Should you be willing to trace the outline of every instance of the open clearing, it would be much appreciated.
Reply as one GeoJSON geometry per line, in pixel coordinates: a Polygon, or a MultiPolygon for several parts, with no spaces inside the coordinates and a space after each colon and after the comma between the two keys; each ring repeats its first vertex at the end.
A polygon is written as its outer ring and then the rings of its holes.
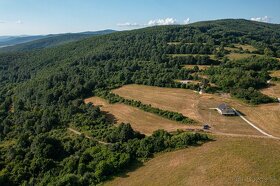
{"type": "Polygon", "coordinates": [[[247,58],[253,56],[260,56],[262,55],[255,54],[241,53],[231,53],[225,56],[227,57],[231,60],[237,60],[247,58]]]}
{"type": "Polygon", "coordinates": [[[201,54],[169,54],[170,56],[175,57],[183,57],[194,56],[192,57],[201,56],[209,56],[210,59],[215,60],[216,60],[216,59],[215,55],[201,54]]]}
{"type": "Polygon", "coordinates": [[[269,83],[271,84],[269,87],[261,90],[262,93],[267,95],[270,96],[278,98],[280,98],[280,82],[273,82],[269,83]]]}
{"type": "Polygon", "coordinates": [[[231,52],[236,52],[240,50],[238,48],[228,47],[224,47],[224,49],[231,52]]]}
{"type": "Polygon", "coordinates": [[[101,110],[107,113],[108,117],[110,117],[114,119],[115,123],[130,123],[133,129],[142,133],[149,135],[153,133],[153,131],[155,131],[159,129],[164,129],[168,131],[175,131],[178,129],[199,129],[202,127],[196,126],[192,126],[180,123],[166,119],[151,113],[145,112],[137,108],[123,104],[110,104],[105,100],[101,98],[97,97],[92,97],[85,100],[85,103],[94,103],[92,104],[101,106],[101,110]]]}
{"type": "Polygon", "coordinates": [[[180,42],[169,42],[166,44],[171,45],[180,45],[182,43],[180,42]]]}
{"type": "Polygon", "coordinates": [[[280,70],[275,70],[277,71],[271,71],[270,74],[271,77],[276,77],[280,78],[280,70]]]}
{"type": "Polygon", "coordinates": [[[185,149],[167,153],[156,155],[156,157],[147,162],[142,166],[135,170],[119,176],[109,182],[105,183],[105,185],[120,185],[124,186],[149,185],[157,186],[164,185],[245,185],[280,185],[280,166],[279,162],[280,156],[280,142],[270,139],[253,139],[225,137],[217,137],[216,141],[206,143],[199,147],[192,147],[185,149]]]}
{"type": "Polygon", "coordinates": [[[257,49],[251,45],[245,44],[235,44],[234,46],[237,48],[242,48],[242,50],[249,50],[247,51],[251,52],[257,51],[257,49]]]}
{"type": "Polygon", "coordinates": [[[244,51],[248,50],[249,52],[253,52],[257,51],[257,49],[251,45],[245,44],[244,45],[240,44],[235,44],[234,47],[225,47],[226,50],[233,52],[239,51],[240,48],[244,51]]]}
{"type": "Polygon", "coordinates": [[[208,65],[184,65],[184,68],[188,69],[192,69],[196,66],[200,69],[198,70],[205,70],[209,68],[211,66],[208,65]]]}
{"type": "Polygon", "coordinates": [[[277,137],[280,137],[280,104],[277,103],[273,104],[268,104],[257,106],[251,106],[235,99],[226,96],[207,94],[200,95],[191,90],[168,88],[163,88],[139,85],[127,85],[113,91],[115,93],[123,97],[130,99],[138,100],[146,104],[151,104],[152,106],[168,110],[182,113],[184,115],[203,123],[209,123],[212,127],[212,132],[217,132],[237,134],[258,135],[263,135],[249,125],[239,117],[228,117],[218,114],[217,111],[208,108],[215,108],[222,103],[227,103],[242,113],[247,119],[266,132],[277,137]]]}
{"type": "Polygon", "coordinates": [[[175,80],[175,82],[176,82],[184,84],[200,84],[201,82],[197,80],[175,80]]]}
{"type": "Polygon", "coordinates": [[[206,45],[206,43],[198,43],[190,42],[186,43],[178,42],[169,42],[166,44],[171,45],[176,45],[185,44],[189,45],[200,44],[206,45]]]}
{"type": "MultiPolygon", "coordinates": [[[[199,84],[202,82],[198,80],[173,80],[176,82],[184,84],[199,84]]],[[[193,73],[193,75],[196,74],[200,77],[206,79],[208,79],[208,76],[204,75],[200,75],[199,73],[193,73]]],[[[213,87],[217,87],[217,85],[213,83],[208,83],[213,87]]]]}
{"type": "MultiPolygon", "coordinates": [[[[262,93],[267,95],[270,96],[278,98],[280,98],[280,82],[278,81],[272,81],[271,80],[270,85],[269,87],[262,90],[261,91],[262,93]]],[[[275,77],[280,78],[280,70],[276,70],[278,71],[271,71],[270,74],[271,77],[275,77]]]]}

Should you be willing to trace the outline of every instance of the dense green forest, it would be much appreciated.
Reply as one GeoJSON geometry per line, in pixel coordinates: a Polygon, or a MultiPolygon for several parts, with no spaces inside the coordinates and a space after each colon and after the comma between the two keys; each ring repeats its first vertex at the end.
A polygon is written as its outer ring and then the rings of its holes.
{"type": "MultiPolygon", "coordinates": [[[[234,96],[254,104],[273,102],[275,99],[263,95],[257,90],[266,86],[269,79],[268,70],[280,69],[279,63],[275,58],[280,56],[280,26],[243,20],[220,20],[216,21],[196,23],[184,26],[161,26],[121,32],[94,37],[61,46],[40,50],[32,50],[24,52],[9,52],[0,54],[0,152],[0,185],[45,185],[49,183],[53,185],[83,185],[96,184],[121,171],[138,161],[152,157],[154,153],[188,146],[207,141],[208,137],[203,134],[181,132],[170,134],[164,131],[157,131],[151,136],[147,137],[135,131],[127,124],[123,124],[118,127],[112,125],[97,106],[83,104],[83,98],[94,95],[97,90],[108,91],[126,84],[134,83],[155,86],[199,89],[199,85],[187,85],[176,83],[174,79],[192,79],[199,78],[194,74],[197,70],[181,68],[186,64],[207,64],[213,66],[203,73],[209,75],[209,81],[215,83],[218,87],[218,91],[230,92],[234,96]],[[237,44],[250,44],[257,49],[256,53],[266,57],[254,57],[235,61],[227,59],[225,47],[237,44]],[[95,140],[91,140],[84,137],[74,137],[67,133],[66,129],[70,124],[80,129],[89,131],[95,140]],[[98,140],[109,142],[111,145],[99,144],[98,140]],[[175,54],[190,54],[185,56],[176,57],[175,54]],[[203,56],[189,56],[197,53],[203,56]],[[208,56],[214,55],[215,59],[208,56]]],[[[214,90],[209,88],[205,90],[214,90]]]]}
{"type": "Polygon", "coordinates": [[[270,78],[268,71],[273,70],[280,69],[280,64],[278,60],[273,58],[252,56],[252,57],[240,60],[233,61],[229,61],[222,65],[217,67],[212,67],[206,70],[206,74],[210,75],[210,81],[218,85],[222,89],[226,92],[230,92],[236,97],[244,100],[252,104],[259,104],[264,103],[277,102],[277,98],[272,98],[262,94],[256,90],[267,87],[267,82],[270,78]]]}

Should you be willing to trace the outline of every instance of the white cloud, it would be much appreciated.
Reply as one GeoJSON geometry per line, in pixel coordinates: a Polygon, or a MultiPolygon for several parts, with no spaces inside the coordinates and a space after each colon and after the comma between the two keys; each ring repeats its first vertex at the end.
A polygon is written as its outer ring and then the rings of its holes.
{"type": "Polygon", "coordinates": [[[6,21],[2,20],[0,20],[0,25],[2,23],[6,23],[6,21]]]}
{"type": "Polygon", "coordinates": [[[272,19],[267,16],[263,16],[265,17],[259,17],[251,18],[252,21],[265,22],[270,22],[271,20],[272,19]]]}
{"type": "Polygon", "coordinates": [[[118,23],[117,26],[122,27],[137,27],[141,26],[141,25],[137,23],[133,23],[127,22],[125,23],[118,23]]]}
{"type": "Polygon", "coordinates": [[[22,21],[20,20],[18,20],[14,23],[18,24],[22,24],[22,21]]]}
{"type": "Polygon", "coordinates": [[[164,25],[172,25],[177,24],[177,23],[176,19],[172,18],[168,18],[164,19],[160,19],[154,20],[150,20],[147,25],[149,26],[164,25]]]}
{"type": "Polygon", "coordinates": [[[191,22],[190,18],[186,18],[188,19],[184,20],[184,24],[189,24],[191,22]]]}
{"type": "Polygon", "coordinates": [[[178,22],[175,18],[165,18],[163,19],[156,19],[148,21],[149,22],[145,24],[133,23],[129,22],[116,24],[118,25],[116,26],[123,27],[144,27],[151,26],[166,25],[170,25],[181,24],[181,25],[185,24],[189,24],[191,22],[190,18],[188,18],[182,22],[178,22]]]}

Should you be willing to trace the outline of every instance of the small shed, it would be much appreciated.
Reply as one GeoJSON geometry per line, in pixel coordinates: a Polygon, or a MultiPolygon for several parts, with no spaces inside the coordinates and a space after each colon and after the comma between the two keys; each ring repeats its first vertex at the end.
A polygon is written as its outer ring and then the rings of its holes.
{"type": "Polygon", "coordinates": [[[217,108],[217,111],[221,114],[227,116],[235,116],[236,114],[235,110],[228,106],[227,104],[223,103],[224,104],[220,104],[217,108]]]}

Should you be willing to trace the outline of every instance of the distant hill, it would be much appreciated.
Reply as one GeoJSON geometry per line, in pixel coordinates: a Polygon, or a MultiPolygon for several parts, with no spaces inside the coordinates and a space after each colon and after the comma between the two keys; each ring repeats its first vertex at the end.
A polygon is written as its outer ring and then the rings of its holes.
{"type": "Polygon", "coordinates": [[[22,51],[27,51],[35,49],[39,49],[52,47],[71,42],[97,35],[101,35],[108,34],[115,32],[114,30],[103,30],[101,31],[89,32],[73,33],[57,34],[42,36],[44,35],[34,36],[10,36],[12,37],[4,36],[0,37],[0,52],[22,51]]]}
{"type": "Polygon", "coordinates": [[[32,41],[46,37],[47,36],[39,35],[37,36],[1,36],[0,39],[0,48],[7,46],[10,46],[19,44],[28,42],[32,41]]]}

